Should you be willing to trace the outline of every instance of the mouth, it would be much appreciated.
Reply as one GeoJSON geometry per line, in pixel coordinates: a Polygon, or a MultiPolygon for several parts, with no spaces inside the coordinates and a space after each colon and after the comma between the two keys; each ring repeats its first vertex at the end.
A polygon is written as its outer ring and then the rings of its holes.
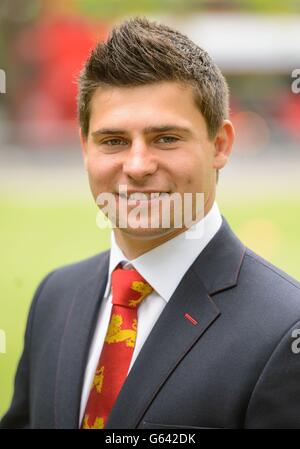
{"type": "Polygon", "coordinates": [[[145,192],[137,191],[128,192],[128,191],[124,192],[120,191],[117,195],[121,200],[126,201],[131,204],[144,204],[142,203],[148,204],[155,201],[162,200],[169,197],[170,193],[171,192],[162,191],[156,192],[158,191],[149,191],[145,192]]]}

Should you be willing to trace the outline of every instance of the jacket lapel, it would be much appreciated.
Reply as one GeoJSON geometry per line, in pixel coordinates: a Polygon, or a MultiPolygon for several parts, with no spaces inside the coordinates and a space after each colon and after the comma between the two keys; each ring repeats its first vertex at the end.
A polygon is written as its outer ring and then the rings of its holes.
{"type": "Polygon", "coordinates": [[[105,290],[107,279],[109,253],[107,252],[98,259],[98,266],[92,277],[83,284],[77,291],[70,306],[69,314],[67,318],[59,353],[58,366],[56,376],[55,403],[55,428],[78,428],[81,396],[84,376],[91,339],[94,331],[99,309],[105,290]]]}
{"type": "Polygon", "coordinates": [[[244,255],[245,249],[243,245],[231,231],[224,217],[223,222],[219,231],[185,275],[156,323],[137,358],[131,370],[115,403],[105,428],[133,428],[138,427],[140,421],[161,387],[189,350],[220,315],[220,311],[210,297],[223,290],[234,287],[237,283],[238,275],[244,255]],[[190,315],[197,323],[193,323],[186,318],[186,314],[190,315]]]}

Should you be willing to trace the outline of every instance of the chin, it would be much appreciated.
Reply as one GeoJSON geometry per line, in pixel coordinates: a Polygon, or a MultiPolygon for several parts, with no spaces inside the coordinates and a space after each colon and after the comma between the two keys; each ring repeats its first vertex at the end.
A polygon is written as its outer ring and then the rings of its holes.
{"type": "Polygon", "coordinates": [[[132,239],[146,240],[150,240],[166,236],[173,233],[178,233],[182,231],[181,229],[177,228],[142,228],[143,227],[136,228],[132,228],[128,227],[126,228],[117,228],[119,232],[125,234],[129,237],[134,238],[132,239]]]}

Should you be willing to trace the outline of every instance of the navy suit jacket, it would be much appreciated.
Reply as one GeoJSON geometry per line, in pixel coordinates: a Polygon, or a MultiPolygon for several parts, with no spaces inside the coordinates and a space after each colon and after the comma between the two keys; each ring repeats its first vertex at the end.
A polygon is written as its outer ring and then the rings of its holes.
{"type": "MultiPolygon", "coordinates": [[[[221,228],[188,270],[160,316],[141,350],[114,405],[106,428],[187,428],[300,428],[300,355],[295,337],[300,326],[300,284],[296,281],[245,247],[238,239],[224,219],[221,228]],[[195,325],[184,316],[189,314],[199,323],[195,325]]],[[[10,407],[0,423],[0,428],[78,428],[81,394],[88,353],[107,279],[109,251],[85,260],[56,270],[47,275],[37,289],[31,306],[26,329],[24,348],[16,374],[13,399],[10,407]]]]}

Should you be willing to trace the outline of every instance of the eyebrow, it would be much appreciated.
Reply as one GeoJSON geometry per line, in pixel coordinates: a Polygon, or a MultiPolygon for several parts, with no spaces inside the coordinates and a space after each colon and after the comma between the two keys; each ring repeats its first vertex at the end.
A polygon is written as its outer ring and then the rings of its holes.
{"type": "MultiPolygon", "coordinates": [[[[192,132],[189,128],[176,125],[173,125],[169,124],[171,125],[156,126],[148,127],[144,128],[143,133],[146,134],[161,132],[175,131],[180,132],[191,135],[193,133],[192,132]]],[[[91,133],[93,137],[98,137],[102,135],[110,135],[125,134],[129,131],[123,130],[125,129],[109,128],[101,128],[91,133]]]]}

